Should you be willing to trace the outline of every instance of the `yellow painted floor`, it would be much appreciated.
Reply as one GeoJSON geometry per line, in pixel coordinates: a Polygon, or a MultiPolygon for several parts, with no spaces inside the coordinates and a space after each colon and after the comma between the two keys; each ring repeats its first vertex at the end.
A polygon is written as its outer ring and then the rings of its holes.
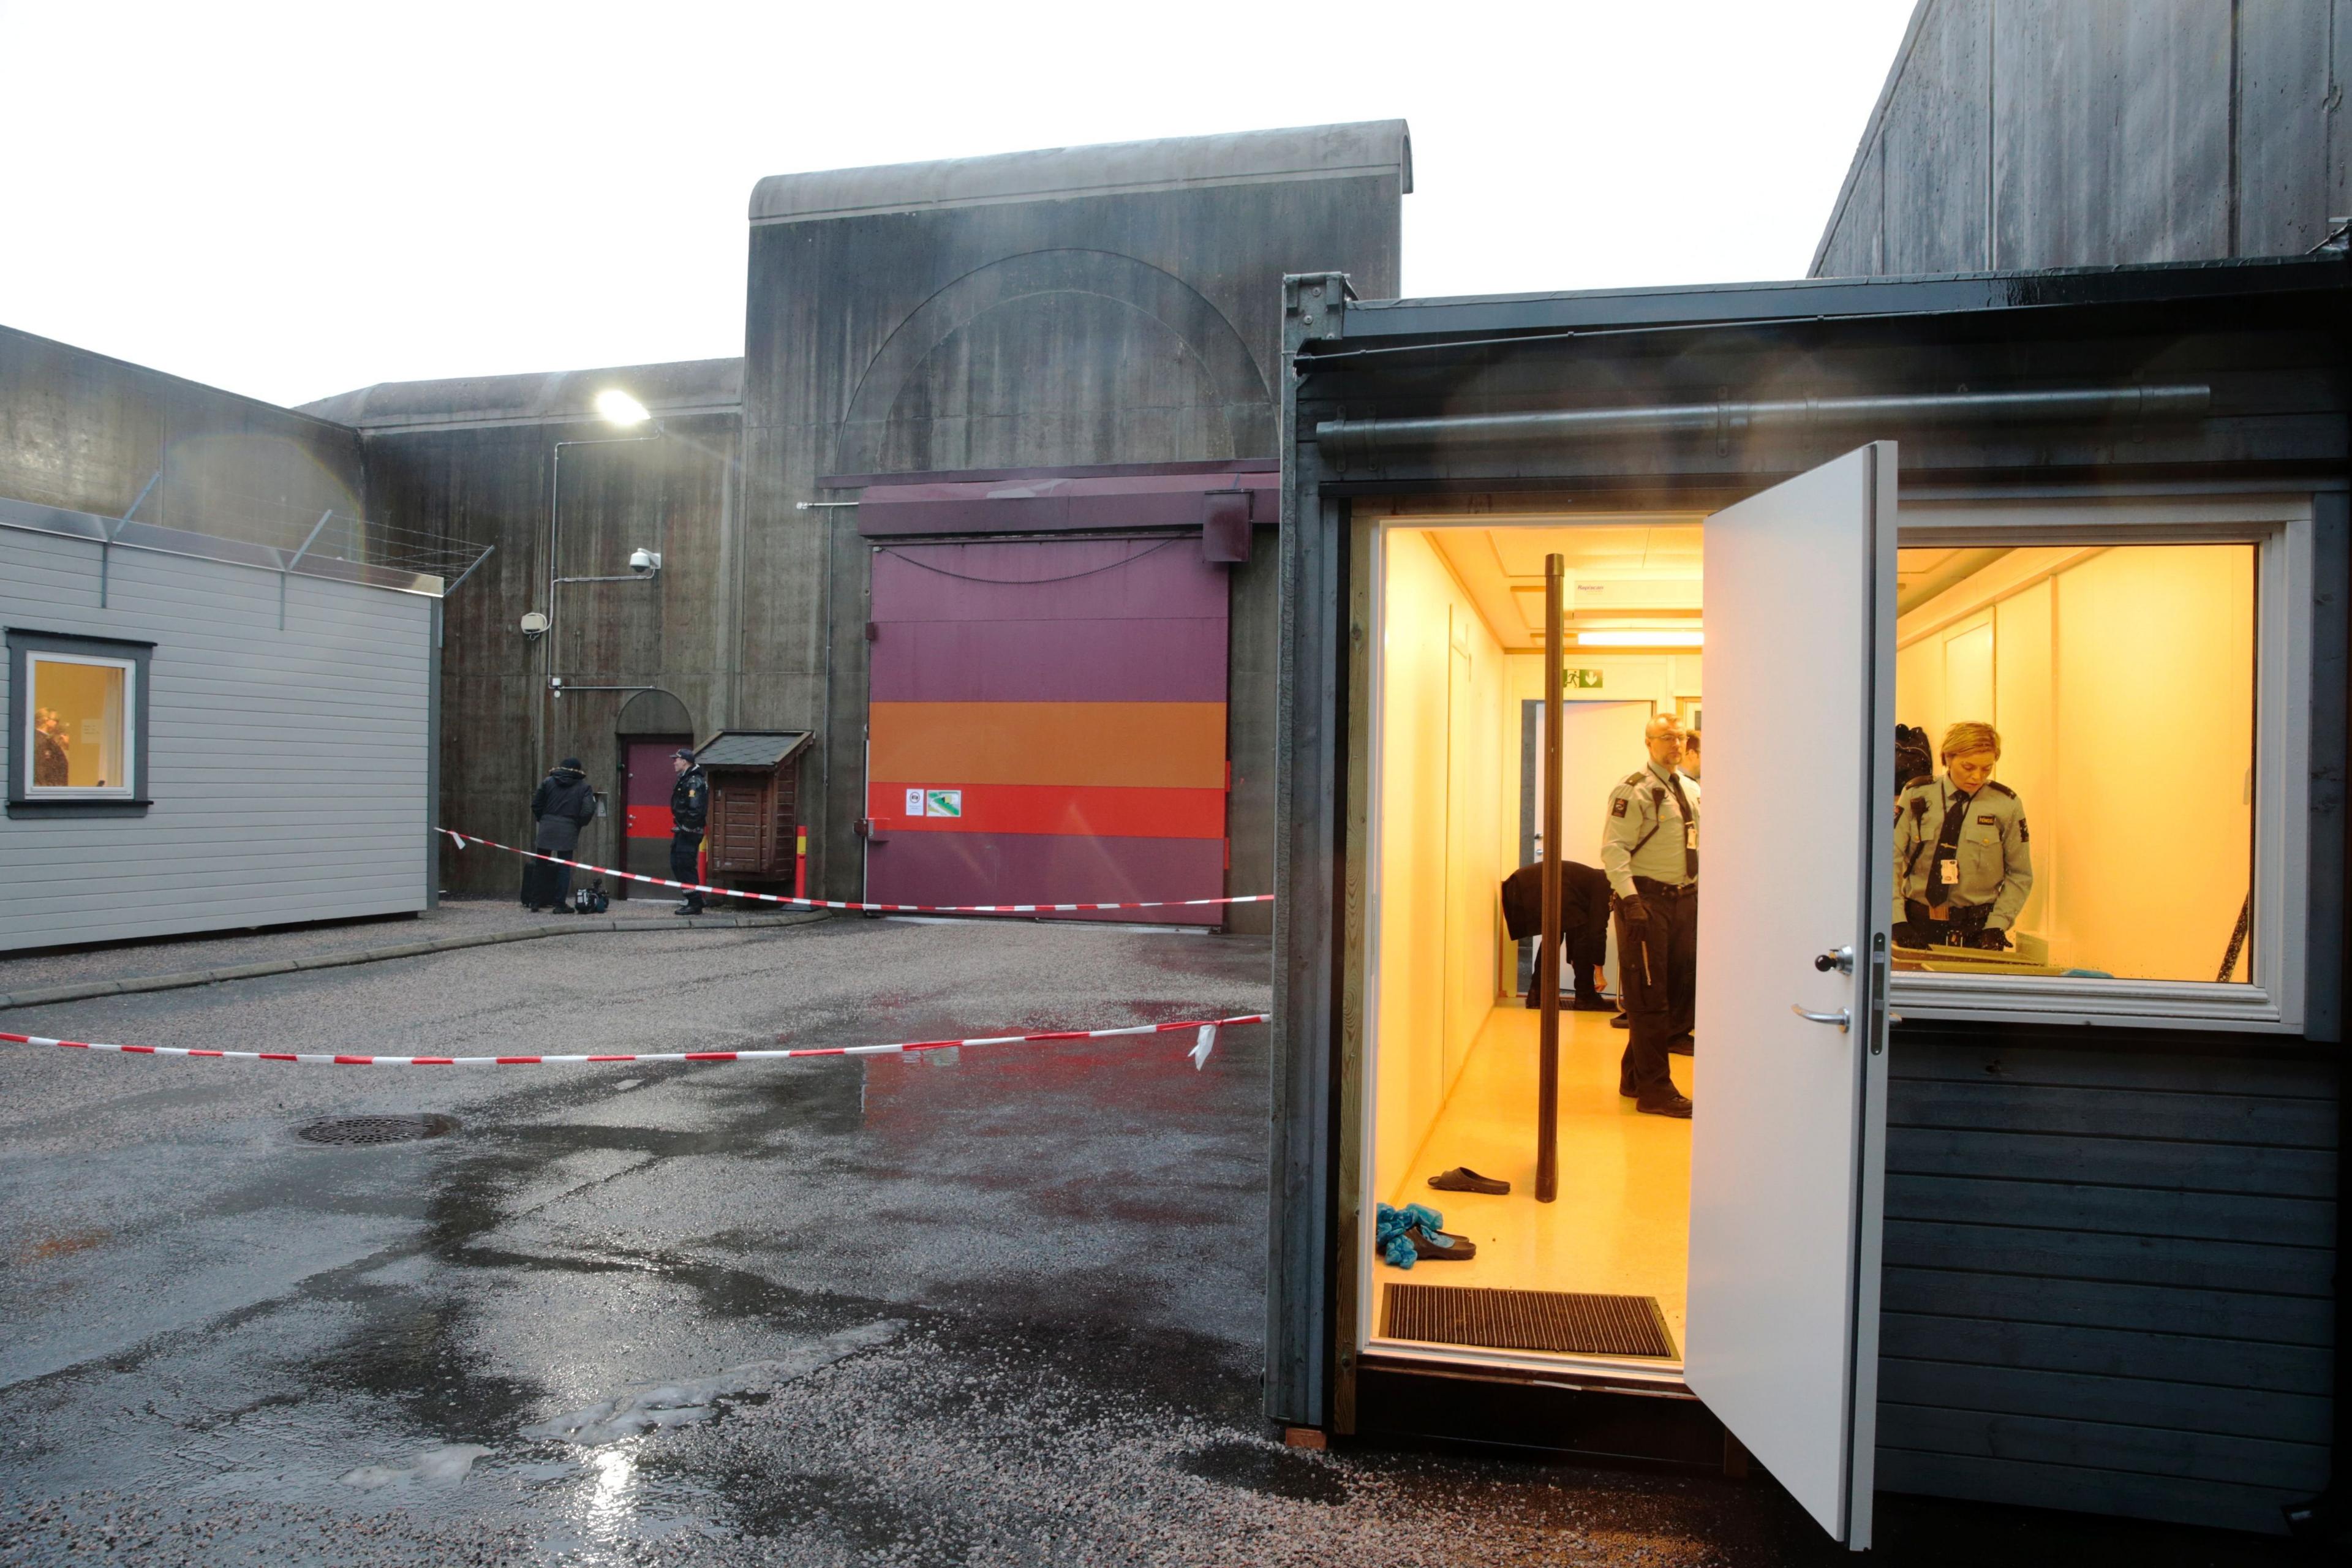
{"type": "MultiPolygon", "coordinates": [[[[1421,1262],[1409,1272],[1375,1261],[1376,1281],[1654,1296],[1678,1349],[1683,1344],[1686,1298],[1691,1122],[1640,1114],[1616,1090],[1625,1033],[1610,1027],[1608,1012],[1562,1013],[1558,1198],[1548,1205],[1534,1200],[1538,1017],[1517,1003],[1494,1009],[1412,1171],[1377,1173],[1385,1202],[1423,1204],[1444,1215],[1444,1229],[1472,1237],[1479,1254],[1464,1264],[1421,1262]],[[1459,1164],[1512,1184],[1512,1193],[1500,1196],[1431,1190],[1425,1179],[1459,1164]]],[[[1693,1058],[1676,1056],[1670,1061],[1677,1088],[1694,1094],[1693,1058]]]]}

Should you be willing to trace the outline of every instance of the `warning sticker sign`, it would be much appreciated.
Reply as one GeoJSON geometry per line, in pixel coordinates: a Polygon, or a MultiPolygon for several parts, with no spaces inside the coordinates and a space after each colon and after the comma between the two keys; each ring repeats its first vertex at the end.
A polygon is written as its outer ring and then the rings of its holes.
{"type": "Polygon", "coordinates": [[[962,794],[961,789],[932,789],[925,792],[925,815],[936,817],[960,818],[963,815],[962,794]]]}
{"type": "Polygon", "coordinates": [[[905,815],[911,816],[920,816],[925,815],[925,791],[919,788],[908,788],[905,793],[905,815]]]}

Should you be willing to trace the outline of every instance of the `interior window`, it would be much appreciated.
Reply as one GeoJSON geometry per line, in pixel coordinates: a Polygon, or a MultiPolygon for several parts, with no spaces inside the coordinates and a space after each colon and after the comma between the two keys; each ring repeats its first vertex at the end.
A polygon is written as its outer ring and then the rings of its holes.
{"type": "Polygon", "coordinates": [[[2261,931],[2253,929],[2257,546],[2228,543],[2078,547],[1902,549],[1898,557],[1894,912],[1898,968],[1929,973],[2249,983],[2261,931]]]}
{"type": "Polygon", "coordinates": [[[132,685],[136,668],[129,661],[36,652],[28,655],[29,693],[26,752],[31,794],[63,793],[128,795],[131,792],[132,685]]]}

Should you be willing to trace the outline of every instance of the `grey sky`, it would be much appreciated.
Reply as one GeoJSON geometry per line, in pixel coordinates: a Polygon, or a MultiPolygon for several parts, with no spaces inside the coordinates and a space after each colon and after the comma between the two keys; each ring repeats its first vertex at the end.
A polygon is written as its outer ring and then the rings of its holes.
{"type": "Polygon", "coordinates": [[[1333,11],[1204,0],[1178,5],[69,5],[0,0],[0,58],[9,67],[0,131],[12,153],[0,237],[0,322],[275,401],[296,403],[377,381],[731,355],[740,352],[747,196],[761,174],[1090,142],[1402,115],[1413,127],[1417,192],[1405,202],[1405,289],[1420,295],[1801,276],[1900,38],[1911,0],[1556,0],[1550,5],[1349,5],[1333,11]]]}

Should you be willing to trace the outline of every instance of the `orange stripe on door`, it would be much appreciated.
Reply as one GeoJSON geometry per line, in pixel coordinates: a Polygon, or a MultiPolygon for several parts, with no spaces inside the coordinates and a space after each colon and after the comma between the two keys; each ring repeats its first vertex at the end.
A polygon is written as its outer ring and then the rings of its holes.
{"type": "Polygon", "coordinates": [[[1224,776],[1226,710],[1223,703],[1132,702],[877,702],[869,706],[869,778],[915,780],[938,787],[1024,784],[1222,790],[1224,776]]]}
{"type": "Polygon", "coordinates": [[[877,831],[1067,835],[1110,837],[1217,839],[1224,834],[1225,794],[1221,790],[1017,784],[962,785],[951,779],[918,784],[870,783],[867,815],[877,831]],[[961,816],[913,816],[907,811],[909,795],[944,789],[960,792],[961,816]]]}

